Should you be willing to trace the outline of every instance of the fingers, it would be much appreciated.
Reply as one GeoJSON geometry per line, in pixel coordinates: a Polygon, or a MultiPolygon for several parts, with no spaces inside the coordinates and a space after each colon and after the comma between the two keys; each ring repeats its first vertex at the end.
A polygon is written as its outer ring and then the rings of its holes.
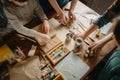
{"type": "Polygon", "coordinates": [[[63,14],[65,13],[61,13],[59,16],[60,19],[60,23],[64,25],[67,25],[68,21],[73,22],[76,20],[76,16],[73,14],[74,13],[70,11],[68,14],[69,19],[63,14]]]}
{"type": "Polygon", "coordinates": [[[44,26],[44,30],[46,34],[49,34],[49,30],[48,26],[44,26]]]}
{"type": "Polygon", "coordinates": [[[73,22],[76,20],[76,17],[72,11],[70,11],[69,14],[69,19],[72,23],[73,22]]]}
{"type": "Polygon", "coordinates": [[[79,37],[81,37],[84,41],[85,37],[85,33],[78,33],[80,34],[75,34],[73,37],[74,40],[79,37]]]}
{"type": "Polygon", "coordinates": [[[50,39],[50,38],[51,37],[46,34],[41,33],[37,32],[36,31],[35,38],[40,45],[44,45],[47,44],[50,39]]]}
{"type": "Polygon", "coordinates": [[[64,17],[60,19],[60,23],[64,25],[67,25],[68,21],[68,19],[65,15],[64,17]]]}
{"type": "Polygon", "coordinates": [[[69,20],[72,22],[74,22],[76,19],[75,14],[74,16],[73,14],[69,16],[69,20]]]}
{"type": "Polygon", "coordinates": [[[45,34],[49,33],[48,32],[46,29],[46,28],[43,24],[42,28],[42,32],[45,34]]]}
{"type": "Polygon", "coordinates": [[[96,43],[98,42],[94,42],[89,45],[89,47],[93,50],[95,50],[100,46],[96,43]]]}
{"type": "Polygon", "coordinates": [[[66,25],[67,25],[68,22],[68,18],[64,15],[63,11],[59,16],[60,22],[61,24],[66,25]]]}
{"type": "Polygon", "coordinates": [[[78,39],[79,35],[80,34],[77,34],[73,36],[73,38],[75,41],[77,37],[78,39]]]}
{"type": "Polygon", "coordinates": [[[42,28],[43,33],[48,34],[49,34],[49,31],[50,27],[48,22],[44,22],[42,28]]]}
{"type": "Polygon", "coordinates": [[[97,44],[93,46],[92,49],[92,50],[96,50],[98,48],[97,44]]]}

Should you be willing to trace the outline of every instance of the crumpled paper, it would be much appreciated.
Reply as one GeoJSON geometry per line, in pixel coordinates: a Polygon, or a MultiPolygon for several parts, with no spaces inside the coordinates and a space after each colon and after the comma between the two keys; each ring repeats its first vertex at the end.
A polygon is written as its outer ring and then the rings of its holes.
{"type": "Polygon", "coordinates": [[[31,57],[26,60],[16,64],[13,68],[10,68],[9,72],[10,70],[10,80],[42,80],[41,77],[40,62],[39,57],[35,56],[34,56],[32,57],[31,57]]]}

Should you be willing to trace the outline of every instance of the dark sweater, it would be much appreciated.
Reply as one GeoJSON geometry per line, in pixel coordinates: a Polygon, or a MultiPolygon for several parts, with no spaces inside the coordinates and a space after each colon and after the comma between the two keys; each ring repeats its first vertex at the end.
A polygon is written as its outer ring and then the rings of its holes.
{"type": "Polygon", "coordinates": [[[112,55],[108,60],[106,64],[100,73],[97,80],[120,80],[120,49],[116,49],[112,55]]]}

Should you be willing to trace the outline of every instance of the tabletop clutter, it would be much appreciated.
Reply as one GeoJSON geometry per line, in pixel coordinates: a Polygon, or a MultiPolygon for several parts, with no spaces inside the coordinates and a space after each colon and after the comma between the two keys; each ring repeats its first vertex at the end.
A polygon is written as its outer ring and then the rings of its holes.
{"type": "MultiPolygon", "coordinates": [[[[87,58],[91,57],[96,55],[96,51],[95,51],[88,47],[88,44],[86,44],[84,40],[80,37],[79,37],[75,39],[73,39],[74,35],[75,35],[74,31],[70,30],[69,31],[66,35],[65,39],[68,43],[72,41],[74,42],[74,48],[70,51],[57,35],[53,36],[50,40],[46,45],[42,46],[39,45],[40,49],[40,50],[39,54],[42,55],[43,59],[41,61],[40,59],[40,64],[41,78],[44,80],[64,80],[62,76],[62,75],[59,74],[54,68],[58,63],[59,65],[59,62],[65,58],[70,52],[73,52],[75,54],[79,54],[77,55],[84,54],[84,57],[87,58]],[[87,46],[86,48],[85,45],[87,45],[87,46]]],[[[15,51],[15,55],[13,55],[6,57],[10,64],[11,64],[18,62],[18,64],[21,62],[26,60],[26,55],[25,57],[24,53],[21,48],[17,46],[16,50],[15,51]]],[[[35,56],[35,51],[36,51],[38,46],[32,45],[32,46],[29,52],[28,51],[28,56],[31,57],[35,56]]],[[[24,38],[33,42],[36,43],[36,41],[31,40],[33,39],[27,38],[23,36],[21,37],[20,35],[21,41],[24,38]]]]}

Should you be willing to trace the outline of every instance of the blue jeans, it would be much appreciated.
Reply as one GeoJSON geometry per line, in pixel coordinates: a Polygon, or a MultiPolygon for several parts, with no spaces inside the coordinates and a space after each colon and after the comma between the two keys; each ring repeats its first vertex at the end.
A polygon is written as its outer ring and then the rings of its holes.
{"type": "MultiPolygon", "coordinates": [[[[45,1],[41,0],[37,0],[38,4],[39,3],[46,14],[49,12],[54,11],[53,7],[51,5],[48,0],[43,0],[45,1]]],[[[56,0],[59,6],[62,7],[66,5],[69,1],[70,0],[56,0]]]]}

